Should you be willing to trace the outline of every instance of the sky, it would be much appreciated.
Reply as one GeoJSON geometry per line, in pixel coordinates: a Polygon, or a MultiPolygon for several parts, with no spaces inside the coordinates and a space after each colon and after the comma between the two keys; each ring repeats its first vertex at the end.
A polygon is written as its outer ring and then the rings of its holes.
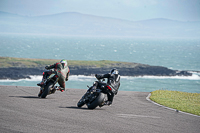
{"type": "Polygon", "coordinates": [[[200,0],[0,0],[0,11],[12,13],[20,15],[31,16],[37,16],[54,14],[66,12],[76,12],[84,14],[88,14],[98,16],[108,17],[128,20],[132,21],[136,21],[150,19],[159,18],[163,18],[182,21],[200,21],[200,0]]]}

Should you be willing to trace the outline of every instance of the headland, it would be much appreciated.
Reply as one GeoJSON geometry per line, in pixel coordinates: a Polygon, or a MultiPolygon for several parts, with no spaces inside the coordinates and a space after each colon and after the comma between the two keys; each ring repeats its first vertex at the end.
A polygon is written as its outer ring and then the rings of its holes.
{"type": "MultiPolygon", "coordinates": [[[[68,65],[70,69],[70,75],[83,75],[88,76],[96,74],[101,74],[108,73],[113,68],[115,68],[119,70],[121,76],[190,76],[193,74],[187,71],[173,70],[166,67],[160,66],[152,66],[145,64],[127,62],[113,61],[106,60],[96,61],[92,61],[68,60],[68,65]]],[[[0,57],[0,79],[17,79],[30,78],[30,75],[42,75],[43,71],[46,71],[44,67],[47,65],[50,65],[60,61],[59,60],[51,59],[32,59],[24,58],[4,57],[0,57]]]]}

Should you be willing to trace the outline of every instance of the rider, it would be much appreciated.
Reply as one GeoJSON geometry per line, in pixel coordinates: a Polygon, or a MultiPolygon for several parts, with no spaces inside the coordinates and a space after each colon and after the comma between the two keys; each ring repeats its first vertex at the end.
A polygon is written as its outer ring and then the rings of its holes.
{"type": "Polygon", "coordinates": [[[95,76],[98,80],[99,79],[107,78],[107,83],[97,82],[96,83],[96,87],[100,87],[102,91],[102,92],[107,94],[108,100],[104,102],[105,103],[101,106],[106,105],[111,105],[115,94],[116,96],[120,85],[120,77],[119,72],[118,70],[114,68],[115,69],[112,69],[110,73],[101,75],[97,74],[95,74],[95,76]]]}
{"type": "MultiPolygon", "coordinates": [[[[55,72],[56,76],[57,74],[59,78],[58,83],[60,85],[57,89],[61,91],[62,93],[65,89],[65,81],[68,81],[69,74],[70,72],[69,67],[67,65],[67,61],[65,60],[61,60],[61,61],[52,65],[49,65],[44,68],[48,70],[49,69],[55,68],[54,69],[54,71],[49,71],[46,73],[50,74],[55,72]]],[[[41,82],[36,85],[40,86],[44,84],[44,80],[45,78],[43,75],[43,78],[41,82]]]]}

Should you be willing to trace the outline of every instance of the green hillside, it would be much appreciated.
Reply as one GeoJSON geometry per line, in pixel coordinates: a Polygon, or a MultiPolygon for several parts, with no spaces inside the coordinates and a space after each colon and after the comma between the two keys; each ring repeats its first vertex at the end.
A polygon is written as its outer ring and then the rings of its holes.
{"type": "MultiPolygon", "coordinates": [[[[37,59],[23,58],[5,57],[0,57],[0,68],[17,67],[33,68],[38,67],[44,67],[42,66],[53,64],[60,61],[61,60],[51,59],[37,59]]],[[[68,60],[68,65],[71,66],[80,66],[97,67],[129,67],[134,67],[138,65],[140,64],[134,63],[125,62],[113,61],[106,60],[94,61],[90,61],[72,60],[68,60]]]]}

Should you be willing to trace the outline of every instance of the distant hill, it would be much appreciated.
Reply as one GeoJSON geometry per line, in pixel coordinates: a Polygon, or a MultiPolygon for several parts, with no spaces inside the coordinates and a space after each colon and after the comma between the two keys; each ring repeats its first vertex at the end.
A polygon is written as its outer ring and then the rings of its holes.
{"type": "Polygon", "coordinates": [[[200,38],[200,21],[194,22],[185,22],[172,20],[161,18],[139,21],[130,21],[119,19],[104,17],[95,16],[73,12],[68,12],[57,14],[41,16],[36,16],[32,17],[28,16],[23,16],[4,12],[0,12],[0,33],[12,33],[49,34],[55,34],[80,36],[118,36],[141,37],[195,37],[200,38]]]}

